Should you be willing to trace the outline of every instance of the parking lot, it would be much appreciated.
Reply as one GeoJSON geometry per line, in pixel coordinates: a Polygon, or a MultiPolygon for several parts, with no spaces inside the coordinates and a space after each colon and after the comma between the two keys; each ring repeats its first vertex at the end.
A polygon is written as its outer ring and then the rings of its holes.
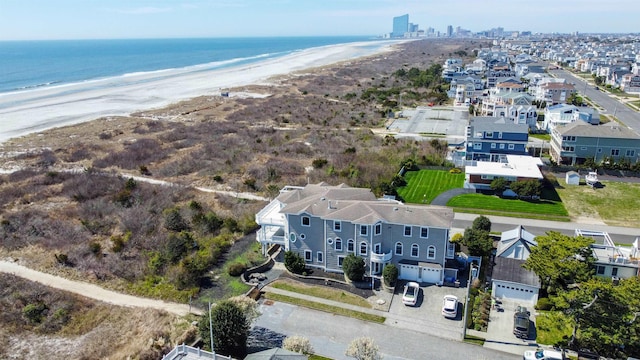
{"type": "Polygon", "coordinates": [[[414,110],[404,110],[401,118],[395,120],[388,126],[388,130],[392,131],[396,131],[402,134],[423,134],[428,136],[428,134],[441,135],[454,139],[463,139],[466,133],[466,129],[468,118],[468,111],[455,110],[451,107],[444,107],[424,108],[420,107],[414,110]]]}
{"type": "Polygon", "coordinates": [[[394,325],[400,327],[411,328],[421,332],[456,340],[462,339],[463,324],[462,317],[464,307],[463,306],[466,294],[466,288],[463,287],[459,288],[431,285],[421,286],[420,292],[416,306],[407,306],[402,303],[403,282],[398,285],[390,306],[387,324],[394,325]],[[446,295],[453,295],[457,297],[460,303],[458,306],[458,316],[454,319],[448,319],[443,316],[441,310],[442,310],[443,298],[446,295]]]}

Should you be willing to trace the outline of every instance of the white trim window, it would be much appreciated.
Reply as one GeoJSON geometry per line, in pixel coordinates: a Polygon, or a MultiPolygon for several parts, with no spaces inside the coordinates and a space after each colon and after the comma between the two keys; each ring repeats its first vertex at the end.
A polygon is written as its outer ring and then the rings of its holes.
{"type": "Polygon", "coordinates": [[[363,241],[363,242],[360,243],[359,248],[359,255],[366,256],[367,256],[368,248],[368,247],[367,243],[363,241]]]}
{"type": "Polygon", "coordinates": [[[336,237],[334,243],[334,247],[336,251],[342,251],[342,242],[341,238],[336,237]]]}
{"type": "Polygon", "coordinates": [[[301,225],[304,226],[309,227],[310,225],[310,217],[308,216],[302,216],[301,219],[301,225]]]}
{"type": "Polygon", "coordinates": [[[347,244],[347,251],[350,252],[355,253],[355,243],[353,239],[348,239],[347,244]]]}
{"type": "Polygon", "coordinates": [[[339,256],[337,257],[338,267],[342,269],[343,263],[345,256],[339,256]]]}
{"type": "Polygon", "coordinates": [[[411,256],[414,257],[418,257],[419,255],[419,245],[414,243],[414,244],[411,245],[411,256]]]}
{"type": "Polygon", "coordinates": [[[305,250],[304,253],[304,257],[305,261],[309,262],[312,261],[312,251],[310,250],[305,250]]]}
{"type": "Polygon", "coordinates": [[[341,221],[338,221],[334,220],[333,224],[333,228],[335,232],[340,232],[341,230],[341,221]]]}
{"type": "Polygon", "coordinates": [[[423,238],[428,238],[429,236],[429,228],[427,227],[421,227],[421,232],[420,237],[423,238]]]}
{"type": "Polygon", "coordinates": [[[368,231],[368,226],[366,225],[360,225],[360,227],[359,234],[365,236],[367,235],[368,231]]]}
{"type": "Polygon", "coordinates": [[[431,245],[430,245],[427,250],[427,258],[430,259],[435,259],[436,257],[436,250],[435,246],[431,245]]]}
{"type": "Polygon", "coordinates": [[[402,256],[403,254],[403,244],[400,242],[396,242],[395,247],[395,255],[398,255],[402,256]]]}
{"type": "Polygon", "coordinates": [[[513,150],[515,149],[515,145],[513,144],[508,144],[508,148],[509,150],[513,150]]]}
{"type": "Polygon", "coordinates": [[[322,263],[323,263],[323,252],[319,251],[318,251],[316,255],[317,262],[322,263]]]}
{"type": "Polygon", "coordinates": [[[379,223],[375,225],[374,230],[374,234],[376,235],[380,235],[381,233],[382,224],[379,223]]]}
{"type": "Polygon", "coordinates": [[[410,226],[406,226],[405,224],[404,229],[404,236],[407,237],[411,237],[412,235],[412,227],[410,226]]]}

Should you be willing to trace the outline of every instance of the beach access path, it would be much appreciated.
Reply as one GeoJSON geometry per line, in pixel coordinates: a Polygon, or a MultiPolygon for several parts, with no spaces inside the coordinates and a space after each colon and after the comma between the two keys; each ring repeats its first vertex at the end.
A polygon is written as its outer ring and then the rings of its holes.
{"type": "Polygon", "coordinates": [[[200,315],[203,311],[189,305],[169,302],[128,295],[105,289],[97,285],[80,281],[72,280],[38,271],[28,268],[13,261],[0,260],[0,272],[10,274],[54,288],[83,296],[92,299],[119,306],[149,308],[166,311],[176,315],[183,316],[191,313],[200,315]]]}

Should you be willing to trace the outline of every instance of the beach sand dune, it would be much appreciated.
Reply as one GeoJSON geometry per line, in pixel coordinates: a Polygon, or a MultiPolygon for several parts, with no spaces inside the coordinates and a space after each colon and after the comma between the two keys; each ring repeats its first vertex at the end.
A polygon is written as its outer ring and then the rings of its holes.
{"type": "Polygon", "coordinates": [[[389,50],[399,41],[380,41],[352,43],[319,47],[297,52],[280,58],[266,60],[261,62],[213,70],[175,69],[158,72],[137,74],[20,92],[0,94],[0,117],[2,121],[0,132],[0,142],[30,133],[37,132],[56,127],[80,123],[106,116],[125,115],[138,111],[163,107],[176,102],[202,95],[215,95],[228,88],[265,83],[270,77],[381,53],[389,50]]]}

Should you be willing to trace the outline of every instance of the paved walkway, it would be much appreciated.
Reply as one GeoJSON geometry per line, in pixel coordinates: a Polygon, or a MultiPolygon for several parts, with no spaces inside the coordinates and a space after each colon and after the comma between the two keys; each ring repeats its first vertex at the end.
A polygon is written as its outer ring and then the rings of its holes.
{"type": "Polygon", "coordinates": [[[464,194],[475,193],[475,189],[455,188],[457,189],[452,189],[444,192],[437,196],[430,204],[433,205],[446,206],[448,201],[452,198],[456,196],[464,194]]]}

